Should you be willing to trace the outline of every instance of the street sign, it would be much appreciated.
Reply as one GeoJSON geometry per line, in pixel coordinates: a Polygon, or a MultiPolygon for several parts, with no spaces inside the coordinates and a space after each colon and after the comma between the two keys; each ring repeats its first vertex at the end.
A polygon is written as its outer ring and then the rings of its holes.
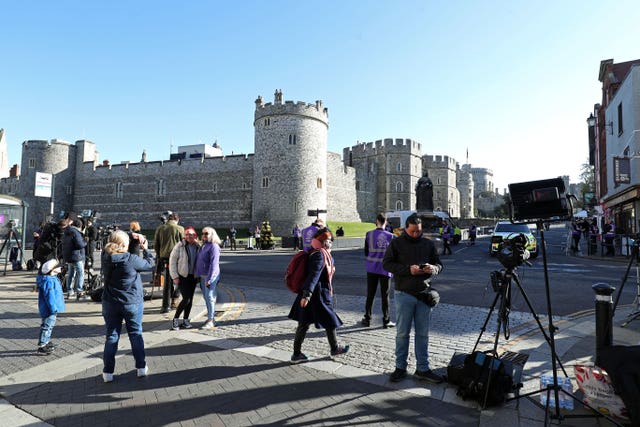
{"type": "Polygon", "coordinates": [[[45,197],[50,198],[52,189],[52,174],[46,173],[36,172],[35,187],[35,197],[45,197]]]}
{"type": "Polygon", "coordinates": [[[327,213],[327,211],[325,208],[324,210],[320,209],[316,209],[314,210],[308,210],[308,216],[313,216],[317,217],[320,213],[327,213]]]}

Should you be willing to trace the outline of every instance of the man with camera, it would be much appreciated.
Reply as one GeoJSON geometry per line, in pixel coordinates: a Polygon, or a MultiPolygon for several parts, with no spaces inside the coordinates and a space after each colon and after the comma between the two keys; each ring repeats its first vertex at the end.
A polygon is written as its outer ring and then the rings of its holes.
{"type": "Polygon", "coordinates": [[[443,381],[441,377],[430,370],[428,358],[428,339],[431,310],[439,301],[439,295],[430,286],[430,280],[442,271],[443,266],[440,260],[434,243],[430,240],[423,237],[421,219],[417,214],[413,214],[406,219],[404,231],[399,238],[392,239],[384,255],[382,265],[385,270],[393,274],[393,280],[395,288],[396,328],[396,367],[390,378],[391,382],[397,382],[407,377],[407,362],[412,322],[415,329],[415,346],[416,368],[414,378],[437,384],[443,381]]]}

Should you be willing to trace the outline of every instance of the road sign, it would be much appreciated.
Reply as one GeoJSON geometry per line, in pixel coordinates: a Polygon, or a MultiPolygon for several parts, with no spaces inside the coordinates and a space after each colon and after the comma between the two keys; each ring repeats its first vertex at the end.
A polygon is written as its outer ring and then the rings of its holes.
{"type": "Polygon", "coordinates": [[[45,197],[50,198],[52,190],[52,174],[46,173],[36,172],[35,189],[35,197],[45,197]]]}
{"type": "Polygon", "coordinates": [[[314,210],[308,210],[308,216],[313,216],[317,217],[320,213],[327,213],[327,210],[325,209],[316,209],[314,210]]]}

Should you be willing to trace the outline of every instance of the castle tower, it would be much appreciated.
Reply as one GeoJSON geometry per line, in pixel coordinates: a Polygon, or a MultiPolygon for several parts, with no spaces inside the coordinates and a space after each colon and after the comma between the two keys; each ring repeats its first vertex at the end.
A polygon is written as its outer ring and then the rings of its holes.
{"type": "MultiPolygon", "coordinates": [[[[282,90],[275,92],[274,103],[264,103],[261,95],[255,100],[256,108],[254,116],[255,144],[253,188],[252,222],[257,223],[268,219],[275,234],[289,236],[294,223],[304,227],[313,221],[307,214],[308,210],[327,209],[327,155],[328,109],[323,107],[322,101],[318,100],[313,104],[289,101],[282,102],[282,90]]],[[[326,219],[326,215],[320,215],[326,219]]]]}
{"type": "Polygon", "coordinates": [[[73,197],[75,181],[75,173],[76,147],[65,141],[54,139],[50,141],[44,140],[29,140],[23,142],[20,181],[20,194],[24,195],[23,199],[29,203],[27,226],[27,234],[36,229],[39,223],[45,220],[51,209],[49,198],[35,197],[34,193],[36,172],[48,173],[53,174],[54,184],[53,192],[54,196],[54,216],[63,211],[73,211],[73,197]]]}
{"type": "Polygon", "coordinates": [[[7,145],[5,139],[5,133],[4,129],[0,129],[0,178],[4,178],[9,176],[8,154],[8,150],[7,145]]]}

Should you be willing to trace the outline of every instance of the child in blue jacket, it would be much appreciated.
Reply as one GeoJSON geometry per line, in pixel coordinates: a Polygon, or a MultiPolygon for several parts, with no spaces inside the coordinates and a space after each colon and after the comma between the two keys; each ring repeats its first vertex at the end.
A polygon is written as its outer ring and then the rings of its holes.
{"type": "Polygon", "coordinates": [[[37,351],[39,355],[50,355],[54,350],[56,346],[50,340],[53,328],[56,322],[57,313],[65,311],[64,297],[61,282],[57,276],[61,271],[62,266],[59,261],[55,259],[51,259],[43,264],[38,274],[36,279],[38,291],[38,307],[42,321],[37,351]]]}

